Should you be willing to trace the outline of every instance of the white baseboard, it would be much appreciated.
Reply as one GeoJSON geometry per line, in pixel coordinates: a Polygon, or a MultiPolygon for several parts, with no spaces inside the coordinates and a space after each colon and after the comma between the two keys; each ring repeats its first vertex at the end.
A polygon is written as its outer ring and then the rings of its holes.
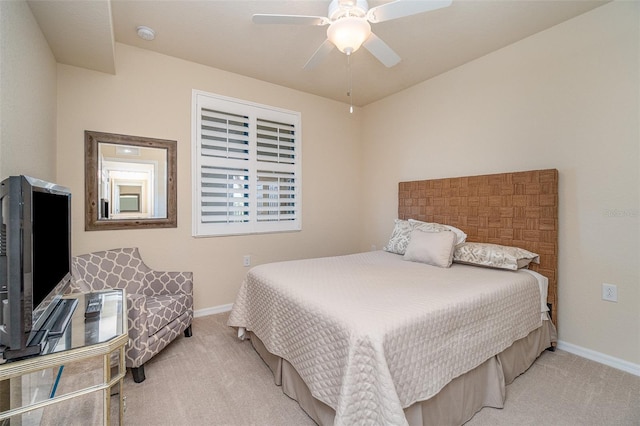
{"type": "Polygon", "coordinates": [[[557,341],[557,348],[581,357],[609,366],[632,374],[640,377],[640,365],[636,364],[598,352],[563,341],[557,341]]]}
{"type": "Polygon", "coordinates": [[[225,304],[227,305],[223,305],[207,308],[194,311],[194,317],[198,317],[217,314],[225,312],[231,311],[233,304],[225,304]]]}

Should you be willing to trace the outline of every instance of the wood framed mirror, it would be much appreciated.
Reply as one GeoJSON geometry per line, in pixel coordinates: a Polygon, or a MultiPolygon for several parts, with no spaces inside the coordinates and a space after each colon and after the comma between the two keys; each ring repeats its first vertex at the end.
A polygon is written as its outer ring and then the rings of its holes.
{"type": "Polygon", "coordinates": [[[127,229],[164,228],[177,227],[177,196],[176,177],[177,141],[90,131],[85,131],[85,231],[127,229]]]}

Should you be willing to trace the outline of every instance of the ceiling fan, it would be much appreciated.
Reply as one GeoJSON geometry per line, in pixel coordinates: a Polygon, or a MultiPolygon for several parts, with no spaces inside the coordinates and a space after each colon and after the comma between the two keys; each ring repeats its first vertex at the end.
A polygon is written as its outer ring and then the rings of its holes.
{"type": "Polygon", "coordinates": [[[370,9],[366,0],[332,0],[329,6],[327,17],[298,15],[261,14],[254,14],[252,18],[254,23],[261,24],[290,24],[320,26],[329,25],[327,32],[327,40],[322,44],[305,64],[304,69],[311,69],[319,63],[336,47],[348,56],[363,46],[381,62],[388,67],[393,67],[402,59],[381,39],[371,32],[371,23],[378,23],[447,7],[451,4],[453,0],[400,0],[392,1],[370,9]]]}

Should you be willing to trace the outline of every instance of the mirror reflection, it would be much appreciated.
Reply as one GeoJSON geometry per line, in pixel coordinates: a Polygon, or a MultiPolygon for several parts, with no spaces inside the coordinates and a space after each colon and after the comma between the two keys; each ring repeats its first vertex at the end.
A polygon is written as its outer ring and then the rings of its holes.
{"type": "Polygon", "coordinates": [[[166,186],[167,162],[167,149],[138,147],[130,145],[120,145],[105,143],[99,143],[99,196],[100,200],[99,219],[163,218],[167,218],[167,190],[166,186]]]}
{"type": "Polygon", "coordinates": [[[89,131],[85,131],[85,231],[102,230],[177,227],[176,150],[177,141],[89,131]]]}

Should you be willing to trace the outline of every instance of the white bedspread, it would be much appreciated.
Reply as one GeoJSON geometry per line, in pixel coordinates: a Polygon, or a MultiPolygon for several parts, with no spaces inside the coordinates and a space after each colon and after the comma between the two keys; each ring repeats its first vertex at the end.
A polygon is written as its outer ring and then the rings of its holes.
{"type": "Polygon", "coordinates": [[[535,278],[524,271],[503,271],[456,264],[447,269],[405,261],[399,255],[378,251],[345,256],[274,263],[251,268],[240,289],[228,322],[229,326],[244,327],[257,335],[269,351],[289,361],[307,384],[313,396],[336,410],[335,425],[367,424],[406,425],[403,408],[434,395],[452,379],[474,368],[541,325],[539,286],[535,278]]]}

